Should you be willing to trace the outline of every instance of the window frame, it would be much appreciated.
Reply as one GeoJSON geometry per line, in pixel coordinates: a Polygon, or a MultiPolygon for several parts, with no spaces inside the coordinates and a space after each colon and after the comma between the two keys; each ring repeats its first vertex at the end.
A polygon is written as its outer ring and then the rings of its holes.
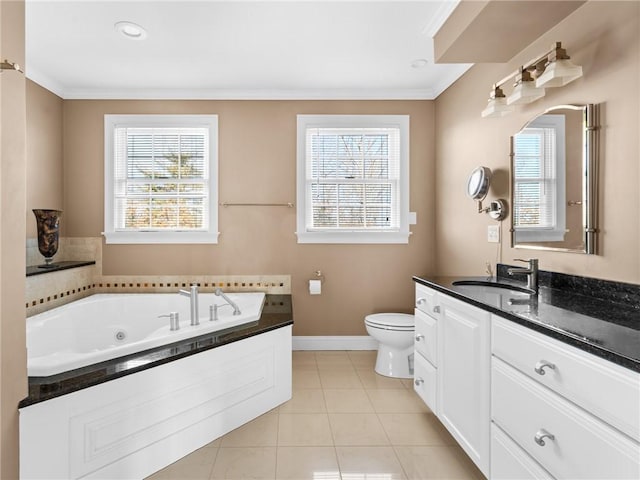
{"type": "Polygon", "coordinates": [[[218,244],[218,227],[218,116],[209,114],[195,114],[191,115],[171,114],[105,114],[104,121],[105,155],[104,160],[104,234],[106,244],[218,244]],[[205,127],[208,131],[208,228],[196,231],[142,230],[127,230],[117,229],[115,223],[115,134],[115,129],[120,127],[137,128],[182,128],[205,127]]]}
{"type": "Polygon", "coordinates": [[[326,114],[314,115],[302,114],[297,116],[297,229],[296,233],[299,244],[407,244],[410,236],[409,225],[409,161],[410,157],[409,142],[410,115],[340,115],[326,114]],[[337,227],[330,230],[308,230],[307,225],[307,213],[311,211],[307,202],[307,183],[306,133],[309,128],[338,128],[342,129],[357,128],[397,128],[399,132],[399,163],[398,194],[399,228],[392,230],[358,229],[337,227]]]}

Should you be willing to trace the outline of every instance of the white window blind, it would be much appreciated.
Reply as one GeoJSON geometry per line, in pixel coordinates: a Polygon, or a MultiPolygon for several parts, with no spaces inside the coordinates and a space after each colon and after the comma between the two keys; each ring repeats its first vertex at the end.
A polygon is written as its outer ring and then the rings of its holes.
{"type": "Polygon", "coordinates": [[[514,156],[513,165],[514,187],[514,204],[513,209],[514,227],[518,241],[562,241],[566,235],[565,184],[565,120],[563,115],[547,114],[537,118],[514,137],[514,156]]]}
{"type": "Polygon", "coordinates": [[[105,236],[108,243],[217,243],[217,115],[105,115],[105,236]]]}
{"type": "Polygon", "coordinates": [[[555,130],[551,128],[529,128],[515,137],[516,143],[515,148],[516,154],[514,163],[515,169],[515,209],[514,213],[515,227],[554,228],[556,221],[555,216],[556,194],[557,189],[556,185],[555,130]]]}
{"type": "Polygon", "coordinates": [[[303,243],[372,243],[407,243],[408,232],[408,117],[384,116],[308,116],[300,115],[299,120],[299,155],[298,213],[298,239],[303,243]]]}
{"type": "Polygon", "coordinates": [[[208,207],[207,198],[209,190],[208,159],[208,130],[204,128],[142,128],[116,127],[114,132],[115,170],[115,199],[114,218],[116,231],[128,230],[202,231],[208,229],[208,207]]]}
{"type": "Polygon", "coordinates": [[[390,128],[365,129],[312,128],[307,130],[307,198],[307,231],[340,229],[359,230],[400,230],[399,194],[399,130],[390,128]]]}

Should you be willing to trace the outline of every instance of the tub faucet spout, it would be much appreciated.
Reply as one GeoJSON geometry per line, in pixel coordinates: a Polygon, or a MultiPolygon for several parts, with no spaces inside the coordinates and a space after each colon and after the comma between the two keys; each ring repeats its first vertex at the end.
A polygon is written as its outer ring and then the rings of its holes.
{"type": "Polygon", "coordinates": [[[199,325],[198,299],[198,285],[192,284],[189,290],[179,290],[179,294],[190,298],[190,312],[191,326],[195,326],[199,325]]]}
{"type": "Polygon", "coordinates": [[[233,307],[233,314],[234,316],[239,315],[241,315],[241,312],[237,304],[230,299],[219,287],[215,291],[215,295],[218,296],[222,296],[224,300],[226,300],[229,305],[233,307]]]}

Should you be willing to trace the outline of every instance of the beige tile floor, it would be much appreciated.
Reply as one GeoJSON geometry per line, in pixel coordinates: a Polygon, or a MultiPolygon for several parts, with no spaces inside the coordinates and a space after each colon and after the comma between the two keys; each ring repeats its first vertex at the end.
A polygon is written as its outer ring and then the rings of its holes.
{"type": "Polygon", "coordinates": [[[410,380],[391,379],[374,373],[375,351],[295,351],[293,355],[293,396],[290,401],[229,433],[148,478],[152,480],[169,479],[199,479],[394,480],[398,479],[483,480],[483,476],[444,428],[414,392],[410,380]]]}

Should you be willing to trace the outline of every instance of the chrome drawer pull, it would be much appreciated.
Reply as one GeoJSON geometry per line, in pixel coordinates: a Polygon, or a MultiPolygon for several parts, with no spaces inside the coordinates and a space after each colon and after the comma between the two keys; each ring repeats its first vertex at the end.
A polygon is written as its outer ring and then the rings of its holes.
{"type": "Polygon", "coordinates": [[[414,381],[415,386],[418,387],[422,384],[424,383],[424,381],[423,379],[418,377],[414,381]]]}
{"type": "Polygon", "coordinates": [[[425,338],[424,335],[420,334],[416,335],[415,338],[416,342],[421,342],[419,341],[422,341],[420,340],[425,338]]]}
{"type": "Polygon", "coordinates": [[[422,298],[418,298],[416,302],[416,307],[418,307],[426,303],[426,298],[420,297],[422,298]]]}
{"type": "Polygon", "coordinates": [[[440,306],[434,306],[433,308],[433,312],[436,313],[440,313],[440,306]]]}
{"type": "Polygon", "coordinates": [[[536,434],[534,438],[535,442],[539,445],[544,447],[546,443],[545,444],[544,438],[548,438],[550,440],[555,440],[555,436],[544,429],[540,429],[536,434]]]}
{"type": "Polygon", "coordinates": [[[545,360],[541,360],[536,363],[536,364],[534,368],[534,371],[540,375],[545,375],[546,373],[544,369],[546,367],[552,370],[555,370],[555,364],[552,363],[545,360]]]}

